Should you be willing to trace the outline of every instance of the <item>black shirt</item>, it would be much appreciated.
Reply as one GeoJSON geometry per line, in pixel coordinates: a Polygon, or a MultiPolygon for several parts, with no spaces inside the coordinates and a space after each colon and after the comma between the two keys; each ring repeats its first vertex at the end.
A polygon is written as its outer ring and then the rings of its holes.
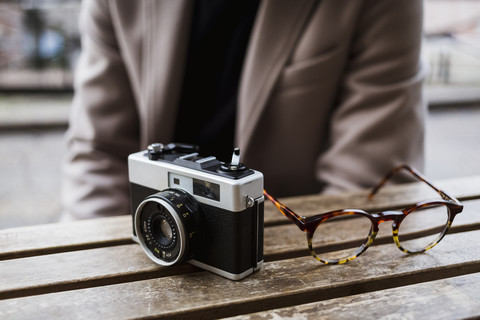
{"type": "Polygon", "coordinates": [[[205,156],[214,155],[219,159],[225,161],[229,160],[233,149],[238,86],[246,49],[260,0],[237,1],[215,0],[196,0],[194,7],[188,52],[175,133],[175,141],[200,145],[200,153],[205,156]]]}

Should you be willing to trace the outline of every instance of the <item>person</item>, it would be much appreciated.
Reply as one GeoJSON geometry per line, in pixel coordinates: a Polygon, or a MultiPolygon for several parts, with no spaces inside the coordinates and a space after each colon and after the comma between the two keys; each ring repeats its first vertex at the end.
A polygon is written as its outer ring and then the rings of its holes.
{"type": "Polygon", "coordinates": [[[266,190],[278,197],[312,193],[331,193],[373,186],[387,172],[397,164],[407,163],[421,170],[423,166],[425,104],[422,99],[423,72],[420,57],[423,12],[422,1],[377,0],[373,1],[325,0],[190,1],[186,0],[125,1],[115,0],[83,0],[81,13],[82,51],[76,70],[75,92],[67,137],[68,151],[64,169],[63,203],[66,217],[81,218],[129,214],[129,190],[127,158],[130,153],[145,149],[151,143],[181,142],[199,144],[203,155],[214,155],[222,161],[235,145],[240,148],[244,164],[263,173],[266,190]]]}

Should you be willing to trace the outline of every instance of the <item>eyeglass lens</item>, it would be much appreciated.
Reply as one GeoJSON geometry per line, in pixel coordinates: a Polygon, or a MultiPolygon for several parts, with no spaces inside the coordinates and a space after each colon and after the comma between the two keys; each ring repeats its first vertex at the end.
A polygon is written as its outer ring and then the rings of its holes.
{"type": "Polygon", "coordinates": [[[401,247],[411,253],[421,252],[436,244],[441,238],[447,227],[449,219],[449,212],[447,206],[442,204],[433,204],[423,207],[418,207],[404,218],[399,227],[398,238],[401,247]]]}
{"type": "Polygon", "coordinates": [[[312,249],[317,258],[329,263],[334,263],[338,260],[344,260],[356,256],[363,246],[368,242],[368,238],[372,228],[372,222],[368,217],[358,214],[351,215],[343,215],[330,218],[319,225],[313,235],[312,240],[312,249]]]}

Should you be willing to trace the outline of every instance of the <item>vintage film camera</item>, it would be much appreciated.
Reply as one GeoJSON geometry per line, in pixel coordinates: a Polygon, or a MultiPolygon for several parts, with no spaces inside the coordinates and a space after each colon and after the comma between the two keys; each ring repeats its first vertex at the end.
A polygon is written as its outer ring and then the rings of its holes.
{"type": "Polygon", "coordinates": [[[153,261],[161,265],[167,266],[186,261],[194,265],[233,280],[239,280],[260,269],[263,264],[263,226],[264,212],[263,179],[262,173],[248,168],[239,162],[240,153],[239,149],[235,149],[230,163],[222,163],[213,156],[205,157],[199,156],[197,146],[171,143],[167,145],[156,143],[149,146],[147,150],[129,155],[128,162],[134,232],[134,238],[153,261]]]}

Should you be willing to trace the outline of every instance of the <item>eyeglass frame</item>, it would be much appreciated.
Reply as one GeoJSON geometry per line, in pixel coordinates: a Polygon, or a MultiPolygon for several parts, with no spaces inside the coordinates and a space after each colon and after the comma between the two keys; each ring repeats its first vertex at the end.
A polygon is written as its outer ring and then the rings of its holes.
{"type": "Polygon", "coordinates": [[[432,248],[442,240],[450,228],[456,215],[463,211],[463,204],[454,197],[439,189],[421,173],[405,163],[394,168],[372,189],[368,195],[370,201],[378,191],[389,179],[400,171],[405,170],[421,181],[425,183],[432,188],[440,195],[442,199],[427,200],[419,202],[406,208],[401,211],[383,211],[371,213],[358,209],[345,209],[335,210],[307,217],[300,216],[281,202],[264,190],[264,196],[273,202],[273,203],[281,213],[297,225],[300,230],[306,232],[308,247],[311,255],[320,262],[326,264],[343,264],[356,258],[365,252],[373,242],[379,230],[380,223],[387,221],[393,221],[392,226],[392,231],[393,239],[397,247],[403,252],[410,254],[422,253],[432,248]],[[348,257],[343,259],[323,259],[317,256],[313,248],[313,236],[316,230],[321,223],[336,216],[345,216],[348,215],[363,215],[370,219],[372,227],[366,240],[357,250],[354,255],[348,257]],[[402,221],[411,213],[419,209],[437,205],[443,205],[447,207],[448,213],[448,220],[443,231],[439,235],[436,240],[421,250],[415,251],[408,250],[402,247],[398,238],[398,231],[402,221]]]}

